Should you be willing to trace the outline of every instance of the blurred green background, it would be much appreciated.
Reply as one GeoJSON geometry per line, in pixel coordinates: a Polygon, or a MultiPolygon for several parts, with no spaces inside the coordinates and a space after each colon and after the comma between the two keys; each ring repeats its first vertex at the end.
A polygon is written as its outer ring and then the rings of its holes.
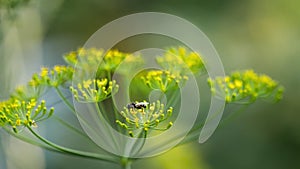
{"type": "MultiPolygon", "coordinates": [[[[225,126],[220,127],[210,139],[205,144],[192,143],[175,149],[159,157],[140,160],[132,168],[153,168],[174,169],[178,168],[201,169],[267,169],[300,168],[300,117],[299,113],[300,107],[299,101],[300,93],[300,0],[275,0],[271,1],[251,0],[213,0],[209,1],[193,0],[188,1],[144,0],[87,0],[83,1],[77,0],[33,0],[27,4],[22,4],[12,10],[12,16],[1,15],[1,49],[0,98],[4,98],[13,87],[27,78],[42,65],[52,66],[63,63],[62,54],[82,46],[89,37],[103,25],[122,16],[138,12],[144,12],[148,11],[169,13],[186,19],[201,29],[210,39],[219,53],[227,74],[233,70],[250,68],[260,73],[266,73],[286,86],[283,100],[277,104],[258,102],[225,126]],[[11,29],[16,29],[18,34],[17,43],[7,40],[15,36],[11,29]],[[25,76],[20,77],[20,68],[26,70],[25,76]],[[8,51],[14,51],[21,48],[21,52],[17,54],[8,51]],[[11,55],[15,57],[13,61],[11,55]]],[[[83,168],[87,169],[98,168],[117,168],[117,166],[92,160],[76,158],[45,151],[43,158],[38,159],[39,165],[35,168],[60,169],[83,168]]],[[[7,139],[7,135],[1,130],[0,169],[24,169],[26,165],[9,157],[15,151],[31,158],[31,147],[27,149],[15,149],[7,146],[13,139],[7,139]],[[11,165],[11,163],[19,163],[19,165],[11,165]]],[[[144,47],[155,47],[168,46],[168,40],[163,40],[158,44],[159,37],[150,37],[142,43],[136,43],[144,40],[136,37],[136,41],[126,41],[119,45],[120,49],[132,50],[144,47]]],[[[63,142],[67,140],[75,145],[81,144],[65,133],[59,131],[55,136],[63,142]]],[[[1,6],[2,11],[5,6],[1,6]]],[[[36,153],[41,153],[38,149],[36,153]]]]}

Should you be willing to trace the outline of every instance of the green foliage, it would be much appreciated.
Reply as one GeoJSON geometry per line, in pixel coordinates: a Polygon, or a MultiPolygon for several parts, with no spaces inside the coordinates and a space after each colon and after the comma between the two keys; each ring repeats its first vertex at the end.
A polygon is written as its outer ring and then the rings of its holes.
{"type": "Polygon", "coordinates": [[[18,7],[22,5],[24,5],[30,2],[30,0],[0,0],[0,6],[2,6],[6,8],[11,9],[18,7]]]}

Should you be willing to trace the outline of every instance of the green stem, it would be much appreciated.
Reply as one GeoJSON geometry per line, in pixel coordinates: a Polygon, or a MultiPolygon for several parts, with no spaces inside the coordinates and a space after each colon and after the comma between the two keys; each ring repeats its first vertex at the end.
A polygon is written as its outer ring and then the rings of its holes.
{"type": "Polygon", "coordinates": [[[179,98],[178,95],[179,91],[177,90],[173,93],[172,93],[171,97],[168,101],[166,106],[167,108],[171,106],[171,105],[175,105],[177,102],[179,98]]]}
{"type": "Polygon", "coordinates": [[[57,116],[53,115],[53,118],[59,122],[63,125],[65,126],[76,133],[86,138],[87,138],[86,134],[81,131],[75,127],[70,124],[66,122],[62,119],[57,116]]]}
{"type": "Polygon", "coordinates": [[[53,148],[41,143],[34,140],[30,138],[23,136],[11,131],[11,130],[5,127],[2,128],[11,135],[18,139],[30,144],[36,146],[40,147],[44,149],[51,150],[49,151],[53,151],[60,152],[55,149],[53,149],[53,148]]]}
{"type": "MultiPolygon", "coordinates": [[[[110,130],[106,120],[104,116],[102,115],[105,114],[105,111],[103,110],[101,104],[100,106],[96,103],[95,102],[96,109],[97,107],[97,112],[100,119],[101,121],[102,119],[103,123],[108,130],[110,130]]],[[[111,132],[107,132],[109,133],[109,137],[112,138],[113,144],[116,148],[117,147],[120,145],[116,142],[115,138],[111,132]]]]}
{"type": "MultiPolygon", "coordinates": [[[[111,99],[111,104],[113,108],[115,118],[114,121],[118,119],[119,112],[118,114],[118,112],[115,108],[113,103],[113,99],[111,99]]],[[[111,73],[113,73],[109,70],[107,70],[107,77],[108,81],[112,81],[112,77],[111,73]]],[[[119,125],[116,125],[116,129],[120,132],[121,132],[121,129],[119,125]]],[[[108,99],[110,97],[112,97],[112,93],[110,96],[105,99],[108,99]]]]}
{"type": "MultiPolygon", "coordinates": [[[[96,131],[94,131],[94,130],[89,127],[91,126],[87,124],[89,123],[87,122],[80,117],[82,116],[77,115],[76,109],[74,107],[68,100],[57,86],[55,89],[57,93],[63,101],[71,111],[73,115],[75,115],[82,124],[83,122],[85,126],[88,127],[96,133],[96,131]]],[[[78,133],[81,135],[86,137],[86,135],[71,125],[70,125],[62,120],[61,118],[59,121],[60,122],[64,125],[65,125],[69,128],[78,133]]]]}
{"type": "Polygon", "coordinates": [[[75,116],[76,116],[75,108],[74,107],[67,99],[58,87],[55,88],[55,89],[57,93],[63,101],[65,103],[75,116]]]}
{"type": "Polygon", "coordinates": [[[220,122],[220,125],[218,125],[218,128],[221,128],[234,118],[236,117],[247,108],[249,108],[247,107],[251,104],[245,104],[243,105],[237,110],[231,113],[230,114],[230,115],[220,122]]]}
{"type": "Polygon", "coordinates": [[[109,69],[107,72],[107,77],[108,81],[111,81],[111,71],[109,69]]]}
{"type": "Polygon", "coordinates": [[[5,127],[3,127],[4,130],[16,138],[25,142],[32,145],[37,146],[44,149],[57,153],[66,154],[66,153],[62,151],[49,146],[36,141],[30,138],[23,136],[11,131],[11,130],[5,127]]]}
{"type": "Polygon", "coordinates": [[[131,169],[131,167],[132,161],[130,159],[126,158],[122,158],[121,161],[121,165],[122,169],[131,169]]]}
{"type": "MultiPolygon", "coordinates": [[[[141,139],[137,139],[135,143],[134,147],[137,147],[138,146],[138,150],[136,152],[132,152],[136,154],[134,155],[139,155],[137,154],[141,151],[145,144],[147,136],[147,132],[146,131],[142,131],[141,135],[142,134],[144,133],[144,134],[141,145],[138,145],[138,143],[141,139]]],[[[133,150],[135,150],[134,148],[133,150]]]]}
{"type": "Polygon", "coordinates": [[[106,155],[99,154],[88,152],[80,151],[68,148],[61,146],[49,141],[48,140],[44,138],[33,130],[30,126],[27,126],[27,127],[31,133],[35,136],[40,140],[49,146],[52,147],[57,150],[63,152],[63,153],[77,156],[94,159],[110,162],[114,163],[118,163],[119,159],[119,158],[106,155]]]}
{"type": "MultiPolygon", "coordinates": [[[[90,128],[90,129],[94,132],[96,133],[98,132],[94,131],[95,130],[91,128],[90,127],[90,125],[78,115],[77,114],[76,109],[74,107],[67,99],[58,87],[55,88],[55,89],[57,93],[63,101],[70,109],[75,116],[83,123],[84,123],[85,126],[90,128]]],[[[95,106],[97,107],[98,115],[100,115],[101,118],[102,117],[104,116],[101,116],[101,113],[98,112],[100,112],[99,107],[96,103],[95,106]]],[[[114,145],[114,146],[118,146],[115,141],[116,140],[113,140],[115,144],[114,145]]],[[[71,126],[69,127],[73,128],[75,127],[71,126]]]]}

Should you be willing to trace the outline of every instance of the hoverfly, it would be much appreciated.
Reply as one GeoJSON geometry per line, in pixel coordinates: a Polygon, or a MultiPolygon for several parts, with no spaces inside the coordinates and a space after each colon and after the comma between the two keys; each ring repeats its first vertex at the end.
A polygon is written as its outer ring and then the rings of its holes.
{"type": "Polygon", "coordinates": [[[135,103],[133,102],[127,105],[128,110],[129,109],[135,109],[133,108],[138,109],[146,108],[146,106],[150,103],[146,102],[141,102],[135,103]]]}

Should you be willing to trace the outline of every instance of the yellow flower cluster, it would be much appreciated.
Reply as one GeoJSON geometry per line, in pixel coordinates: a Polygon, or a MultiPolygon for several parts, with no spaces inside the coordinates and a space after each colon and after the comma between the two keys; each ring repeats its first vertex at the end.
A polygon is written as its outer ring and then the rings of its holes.
{"type": "Polygon", "coordinates": [[[57,65],[52,68],[54,69],[49,69],[45,67],[41,68],[41,70],[39,74],[34,74],[32,78],[29,82],[29,85],[32,86],[37,86],[41,85],[53,87],[57,87],[61,85],[63,85],[67,82],[72,80],[73,72],[74,74],[74,70],[73,68],[68,66],[57,65]]]}
{"type": "Polygon", "coordinates": [[[283,91],[283,87],[279,86],[279,84],[268,76],[263,74],[261,75],[256,74],[253,70],[240,71],[234,72],[229,76],[222,77],[218,77],[214,79],[208,79],[208,82],[211,88],[213,94],[216,94],[221,97],[225,97],[226,103],[245,103],[245,104],[254,102],[256,99],[260,98],[267,99],[271,99],[276,101],[281,99],[283,91]],[[218,93],[216,88],[221,89],[222,93],[218,93]]]}
{"type": "Polygon", "coordinates": [[[106,79],[98,80],[100,79],[92,79],[94,80],[88,79],[90,80],[86,80],[81,83],[77,84],[77,86],[75,87],[71,86],[70,89],[74,96],[74,97],[77,101],[84,102],[99,102],[104,100],[117,92],[119,87],[116,83],[116,81],[109,81],[106,79]]]}
{"type": "Polygon", "coordinates": [[[185,75],[191,72],[195,74],[200,73],[205,70],[205,67],[203,61],[198,53],[189,51],[185,48],[183,47],[180,47],[176,48],[171,48],[167,50],[164,56],[158,57],[157,58],[157,63],[163,67],[163,68],[172,72],[178,72],[185,75]]]}
{"type": "Polygon", "coordinates": [[[88,49],[80,48],[76,51],[73,51],[64,55],[64,59],[66,62],[67,63],[73,67],[82,68],[82,69],[87,71],[92,67],[98,67],[98,65],[103,58],[104,52],[102,49],[99,50],[95,48],[88,49]]]}
{"type": "Polygon", "coordinates": [[[122,62],[126,63],[127,65],[126,69],[128,70],[130,67],[135,67],[137,63],[140,64],[143,62],[141,58],[142,57],[131,55],[133,54],[125,53],[121,52],[117,50],[109,50],[106,54],[103,49],[98,49],[94,48],[88,49],[80,48],[76,51],[74,51],[69,53],[65,55],[64,56],[65,61],[72,66],[79,68],[87,72],[95,71],[94,70],[94,68],[97,68],[97,78],[103,78],[107,76],[107,72],[108,73],[116,72],[115,71],[122,62]]]}
{"type": "Polygon", "coordinates": [[[100,68],[107,71],[111,71],[114,72],[118,65],[129,55],[131,54],[124,53],[117,50],[111,50],[109,51],[108,51],[104,58],[104,63],[103,61],[100,65],[100,68]]]}
{"type": "Polygon", "coordinates": [[[165,93],[168,90],[176,89],[178,86],[182,86],[186,81],[189,78],[186,76],[182,76],[179,74],[171,73],[170,71],[160,70],[150,70],[152,71],[148,71],[145,75],[140,76],[143,81],[149,88],[154,89],[158,89],[163,92],[165,93]]]}
{"type": "Polygon", "coordinates": [[[32,99],[37,99],[45,92],[45,88],[44,86],[30,85],[21,85],[23,86],[19,86],[12,92],[11,97],[12,98],[19,100],[28,101],[32,99]]]}
{"type": "Polygon", "coordinates": [[[36,126],[36,123],[40,121],[44,120],[48,118],[53,114],[54,110],[54,108],[52,108],[48,109],[44,100],[42,100],[39,104],[35,99],[31,99],[29,102],[12,99],[7,101],[0,103],[0,125],[3,126],[7,126],[5,125],[11,126],[14,132],[16,133],[18,132],[20,128],[28,126],[36,126]]]}
{"type": "Polygon", "coordinates": [[[173,109],[172,107],[168,108],[168,110],[165,110],[164,104],[161,104],[159,100],[155,103],[156,102],[147,105],[144,107],[139,108],[129,107],[124,107],[124,111],[121,111],[120,114],[124,117],[125,121],[121,122],[120,120],[116,120],[116,123],[122,127],[128,130],[128,134],[132,137],[134,136],[134,130],[141,129],[143,129],[143,131],[148,132],[150,129],[155,130],[166,130],[170,128],[173,124],[172,122],[169,122],[165,128],[158,128],[160,123],[166,121],[172,115],[173,109]]]}
{"type": "Polygon", "coordinates": [[[38,99],[45,91],[47,87],[58,87],[62,85],[64,85],[72,80],[72,78],[74,70],[72,67],[56,65],[53,69],[50,69],[45,67],[41,68],[41,69],[40,73],[35,73],[30,80],[27,85],[23,85],[18,87],[12,92],[11,97],[15,99],[21,100],[28,101],[32,99],[38,99]]]}

